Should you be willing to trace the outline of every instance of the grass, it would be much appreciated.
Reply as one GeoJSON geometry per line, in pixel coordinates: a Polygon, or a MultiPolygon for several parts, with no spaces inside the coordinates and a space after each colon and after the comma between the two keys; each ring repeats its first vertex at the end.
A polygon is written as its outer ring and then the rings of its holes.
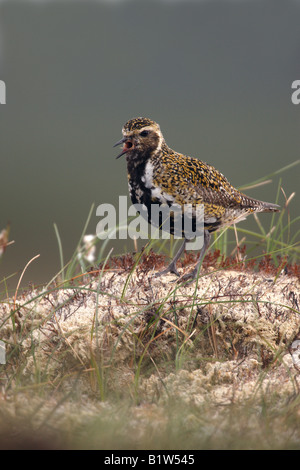
{"type": "MultiPolygon", "coordinates": [[[[299,377],[287,355],[290,344],[297,336],[300,298],[295,277],[300,277],[300,255],[298,218],[291,220],[289,210],[293,196],[286,196],[279,181],[276,202],[283,198],[282,212],[270,216],[267,227],[256,217],[256,231],[237,226],[216,235],[195,284],[183,286],[170,280],[166,286],[160,281],[151,281],[152,271],[161,269],[167,257],[172,257],[177,248],[177,242],[150,240],[140,252],[113,257],[107,241],[86,243],[86,229],[93,211],[92,207],[71,260],[65,263],[58,227],[54,227],[60,255],[60,272],[44,287],[21,292],[19,288],[23,272],[14,295],[8,298],[3,280],[3,299],[0,305],[0,333],[6,348],[6,364],[0,365],[0,448],[174,449],[300,449],[300,410],[299,377]],[[99,249],[94,265],[89,265],[88,254],[94,245],[99,249]],[[271,293],[287,291],[285,297],[264,297],[265,292],[271,293]],[[254,320],[242,321],[250,312],[254,320]],[[282,280],[280,276],[284,270],[288,275],[282,280]],[[254,272],[265,274],[256,279],[254,272]]],[[[183,268],[196,261],[195,253],[187,253],[181,262],[183,268]]],[[[253,183],[258,184],[268,181],[274,174],[253,183]]]]}

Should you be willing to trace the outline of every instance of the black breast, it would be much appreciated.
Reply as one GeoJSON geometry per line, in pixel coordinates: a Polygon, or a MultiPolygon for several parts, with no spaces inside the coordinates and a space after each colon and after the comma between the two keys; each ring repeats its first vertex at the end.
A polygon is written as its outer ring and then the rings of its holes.
{"type": "Polygon", "coordinates": [[[142,179],[144,175],[145,171],[146,162],[143,162],[137,165],[130,164],[129,161],[127,166],[128,174],[129,191],[131,199],[133,204],[144,204],[147,208],[149,217],[147,218],[150,224],[151,204],[151,190],[145,186],[145,184],[142,179]]]}

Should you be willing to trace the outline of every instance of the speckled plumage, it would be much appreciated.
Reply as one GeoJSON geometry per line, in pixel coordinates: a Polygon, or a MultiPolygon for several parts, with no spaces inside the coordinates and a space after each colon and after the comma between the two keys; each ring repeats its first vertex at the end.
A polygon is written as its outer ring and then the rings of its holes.
{"type": "MultiPolygon", "coordinates": [[[[209,233],[227,225],[239,222],[252,212],[273,212],[279,210],[279,206],[254,199],[248,197],[234,188],[222,174],[212,166],[194,158],[186,156],[169,148],[164,139],[158,124],[147,118],[135,118],[128,121],[122,129],[123,137],[116,145],[123,143],[123,150],[117,158],[124,154],[126,154],[129,189],[131,198],[133,203],[142,203],[149,209],[151,203],[166,204],[171,205],[175,203],[181,206],[185,204],[192,204],[193,208],[198,204],[204,204],[204,227],[206,234],[206,249],[209,243],[209,233]]],[[[167,269],[177,273],[175,264],[178,258],[175,257],[175,263],[167,269]]]]}

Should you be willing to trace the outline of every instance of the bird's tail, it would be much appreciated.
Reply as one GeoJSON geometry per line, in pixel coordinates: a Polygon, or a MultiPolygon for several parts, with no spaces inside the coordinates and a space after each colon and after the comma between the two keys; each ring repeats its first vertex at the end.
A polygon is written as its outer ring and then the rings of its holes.
{"type": "Polygon", "coordinates": [[[243,194],[242,203],[243,207],[247,208],[247,207],[251,208],[256,212],[279,212],[280,210],[280,206],[276,204],[262,201],[250,198],[244,195],[243,194]]]}
{"type": "Polygon", "coordinates": [[[260,203],[261,207],[260,212],[279,212],[280,210],[280,206],[276,204],[272,203],[265,202],[261,201],[257,201],[260,203]]]}

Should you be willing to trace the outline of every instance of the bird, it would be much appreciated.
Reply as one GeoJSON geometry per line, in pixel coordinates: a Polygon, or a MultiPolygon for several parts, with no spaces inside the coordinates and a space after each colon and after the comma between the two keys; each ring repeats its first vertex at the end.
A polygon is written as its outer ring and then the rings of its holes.
{"type": "MultiPolygon", "coordinates": [[[[196,158],[184,155],[171,149],[166,143],[158,123],[148,118],[138,117],[126,121],[122,129],[122,137],[114,146],[123,145],[121,152],[116,156],[118,160],[124,154],[127,162],[127,169],[129,193],[133,204],[142,204],[148,209],[148,220],[151,224],[151,204],[173,206],[183,208],[186,204],[190,204],[192,208],[190,215],[194,228],[197,221],[196,210],[197,205],[201,204],[204,208],[203,223],[203,244],[199,254],[198,260],[193,270],[181,277],[182,280],[194,280],[198,274],[198,269],[210,244],[211,234],[217,230],[236,223],[246,218],[250,213],[265,212],[278,212],[281,208],[276,204],[261,201],[249,197],[233,187],[222,173],[212,166],[196,158]]],[[[176,265],[185,249],[188,239],[182,231],[183,242],[168,266],[162,271],[157,273],[158,277],[170,273],[180,276],[176,265]]],[[[169,233],[174,234],[174,215],[171,211],[169,233]]]]}

